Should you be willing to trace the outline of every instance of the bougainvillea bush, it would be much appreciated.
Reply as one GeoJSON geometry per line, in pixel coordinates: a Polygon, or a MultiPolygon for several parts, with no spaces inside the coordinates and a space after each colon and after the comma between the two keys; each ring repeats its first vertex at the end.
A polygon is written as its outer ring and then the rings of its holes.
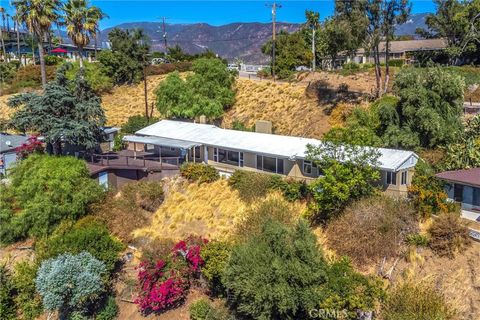
{"type": "Polygon", "coordinates": [[[15,149],[16,154],[19,159],[23,159],[27,157],[29,155],[33,153],[43,153],[44,151],[44,147],[43,142],[39,140],[37,136],[32,136],[27,139],[27,141],[15,149]]]}
{"type": "Polygon", "coordinates": [[[193,280],[199,276],[201,268],[205,262],[200,255],[201,249],[208,240],[192,236],[175,244],[167,257],[155,261],[142,261],[138,267],[139,295],[135,302],[139,307],[142,314],[158,313],[177,306],[183,302],[187,294],[193,280]]]}

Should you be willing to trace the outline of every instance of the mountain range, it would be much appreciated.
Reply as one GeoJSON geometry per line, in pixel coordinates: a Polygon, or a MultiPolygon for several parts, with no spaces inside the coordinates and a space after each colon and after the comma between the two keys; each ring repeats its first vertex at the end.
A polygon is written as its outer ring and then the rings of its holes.
{"type": "MultiPolygon", "coordinates": [[[[237,58],[247,63],[265,63],[269,61],[269,57],[262,54],[261,49],[262,45],[271,37],[272,31],[272,27],[270,23],[234,23],[218,26],[214,26],[204,23],[197,23],[193,24],[166,24],[167,44],[169,47],[177,45],[181,46],[185,51],[192,54],[199,53],[208,49],[212,50],[220,56],[230,61],[232,61],[237,58]]],[[[158,22],[133,22],[131,23],[125,23],[115,26],[118,28],[125,29],[142,28],[151,40],[152,48],[153,51],[165,51],[162,24],[158,22]]],[[[396,35],[414,35],[417,28],[426,28],[425,21],[427,13],[412,14],[406,23],[396,27],[396,35]]],[[[277,25],[277,32],[284,30],[288,32],[293,32],[301,28],[301,24],[279,22],[277,25]]],[[[102,44],[108,47],[108,33],[114,28],[109,28],[101,31],[101,36],[102,44]]]]}

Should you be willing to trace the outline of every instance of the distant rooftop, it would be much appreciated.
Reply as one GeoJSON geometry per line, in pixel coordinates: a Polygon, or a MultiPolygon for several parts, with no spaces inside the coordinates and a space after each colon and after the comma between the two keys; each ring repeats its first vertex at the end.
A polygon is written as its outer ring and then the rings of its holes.
{"type": "Polygon", "coordinates": [[[466,169],[453,171],[447,171],[436,174],[438,178],[448,181],[471,185],[480,187],[480,168],[474,168],[470,169],[466,169]]]}
{"type": "MultiPolygon", "coordinates": [[[[424,39],[412,40],[390,41],[390,53],[400,53],[407,52],[420,51],[441,50],[447,48],[447,40],[440,38],[435,39],[424,39]]],[[[379,52],[384,52],[386,43],[382,41],[379,46],[379,52]]],[[[366,51],[362,48],[356,52],[362,54],[366,51]]]]}
{"type": "Polygon", "coordinates": [[[15,148],[20,146],[28,140],[28,136],[24,135],[17,135],[5,133],[0,133],[0,153],[3,153],[12,150],[16,149],[15,148]]]}

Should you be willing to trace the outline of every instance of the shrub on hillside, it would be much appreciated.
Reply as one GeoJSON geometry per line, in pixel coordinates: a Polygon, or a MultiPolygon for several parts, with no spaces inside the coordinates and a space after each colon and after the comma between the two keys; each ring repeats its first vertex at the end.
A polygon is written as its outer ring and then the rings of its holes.
{"type": "Polygon", "coordinates": [[[87,252],[83,252],[77,255],[63,254],[55,258],[44,261],[39,269],[36,280],[36,287],[43,299],[44,308],[48,311],[58,311],[61,313],[68,313],[83,310],[90,303],[96,302],[105,289],[103,279],[107,273],[105,265],[87,252]]]}
{"type": "Polygon", "coordinates": [[[133,240],[132,233],[134,230],[145,226],[150,222],[151,212],[156,211],[164,199],[163,188],[161,182],[142,181],[138,182],[133,182],[126,185],[117,193],[110,192],[104,199],[105,200],[92,206],[92,210],[98,220],[104,223],[113,234],[115,236],[120,238],[123,242],[128,243],[133,240]]]}
{"type": "Polygon", "coordinates": [[[23,262],[18,262],[14,268],[13,281],[15,289],[15,295],[14,297],[17,308],[24,320],[31,320],[36,319],[43,313],[43,308],[41,298],[36,289],[35,281],[39,265],[33,263],[23,262]]]}
{"type": "Polygon", "coordinates": [[[116,302],[114,297],[110,296],[109,295],[103,307],[98,313],[95,318],[97,320],[112,320],[117,319],[118,314],[119,312],[119,308],[116,302]]]}
{"type": "Polygon", "coordinates": [[[205,262],[202,268],[202,274],[208,282],[211,292],[215,295],[219,295],[223,294],[225,288],[222,282],[222,278],[227,264],[230,256],[232,245],[228,243],[217,241],[211,241],[205,245],[201,252],[201,256],[205,262]]]}
{"type": "Polygon", "coordinates": [[[215,306],[208,300],[204,298],[200,298],[191,304],[189,308],[190,320],[226,320],[231,318],[228,315],[228,311],[224,308],[219,308],[215,306]]]}
{"type": "Polygon", "coordinates": [[[11,320],[16,319],[16,308],[14,300],[14,288],[11,275],[9,271],[5,265],[0,265],[0,319],[11,320]]]}
{"type": "Polygon", "coordinates": [[[48,66],[55,66],[60,64],[64,62],[64,59],[60,57],[56,56],[47,55],[43,58],[45,59],[45,64],[48,66]]]}
{"type": "Polygon", "coordinates": [[[264,197],[267,193],[270,186],[270,175],[254,172],[250,172],[242,170],[236,170],[231,176],[228,180],[229,185],[233,188],[239,191],[239,194],[242,199],[246,201],[252,201],[258,198],[264,197]]]}
{"type": "Polygon", "coordinates": [[[270,184],[269,188],[272,190],[279,190],[288,201],[302,200],[306,198],[308,194],[308,187],[304,181],[298,181],[291,178],[284,178],[279,175],[272,175],[270,178],[270,184]]]}
{"type": "Polygon", "coordinates": [[[182,164],[180,168],[180,172],[182,176],[191,181],[202,183],[207,182],[205,183],[210,183],[219,180],[220,176],[217,170],[213,167],[209,165],[202,163],[197,163],[187,162],[182,164]]]}
{"type": "Polygon", "coordinates": [[[392,291],[388,293],[381,312],[382,318],[386,320],[413,320],[436,319],[446,320],[455,319],[455,312],[444,297],[432,284],[419,282],[419,283],[408,281],[394,287],[392,291]]]}
{"type": "Polygon", "coordinates": [[[388,63],[389,66],[396,67],[402,67],[404,65],[405,61],[406,60],[400,59],[390,59],[388,63]]]}
{"type": "Polygon", "coordinates": [[[434,220],[428,231],[431,238],[429,245],[434,252],[441,256],[446,256],[452,258],[454,257],[455,253],[461,253],[471,244],[468,229],[461,219],[459,215],[455,213],[442,213],[436,218],[434,220]]]}
{"type": "MultiPolygon", "coordinates": [[[[41,73],[39,65],[27,65],[18,69],[13,79],[12,79],[10,87],[8,91],[11,93],[15,93],[20,91],[26,88],[38,88],[42,85],[41,78],[41,73]]],[[[56,68],[55,66],[46,66],[47,78],[48,81],[53,80],[55,76],[56,68]]]]}
{"type": "Polygon", "coordinates": [[[399,199],[394,199],[384,196],[379,196],[370,198],[363,199],[348,206],[340,217],[330,222],[326,231],[328,242],[330,247],[335,249],[341,255],[345,255],[351,258],[356,265],[362,266],[371,262],[378,262],[384,258],[390,258],[398,256],[404,247],[407,234],[417,233],[418,229],[415,210],[407,201],[399,199]]]}
{"type": "Polygon", "coordinates": [[[46,155],[32,154],[26,159],[18,163],[11,171],[9,185],[0,185],[0,223],[2,227],[0,231],[0,242],[9,243],[30,236],[40,237],[50,234],[57,225],[64,219],[75,220],[86,214],[89,206],[103,196],[103,191],[96,181],[91,179],[88,171],[84,162],[72,157],[57,157],[46,155]]]}
{"type": "Polygon", "coordinates": [[[345,310],[346,318],[356,318],[358,310],[372,310],[379,293],[378,284],[355,272],[346,260],[330,264],[325,260],[317,245],[316,238],[305,222],[301,222],[292,227],[287,227],[276,221],[271,220],[264,224],[260,233],[248,237],[245,242],[238,243],[233,249],[225,271],[224,282],[229,294],[229,302],[239,315],[250,318],[263,319],[301,319],[308,318],[308,312],[313,309],[345,310]]]}
{"type": "MultiPolygon", "coordinates": [[[[84,61],[84,65],[85,75],[87,82],[94,91],[98,94],[109,92],[113,88],[114,84],[112,79],[105,73],[105,69],[103,65],[99,62],[91,63],[84,61]]],[[[67,73],[67,77],[71,80],[75,79],[75,77],[79,70],[79,63],[77,62],[72,64],[72,66],[67,73]]]]}
{"type": "Polygon", "coordinates": [[[143,115],[135,115],[129,117],[126,123],[122,125],[121,130],[122,134],[133,134],[137,131],[144,128],[153,123],[157,121],[159,119],[153,118],[148,118],[143,115]]]}
{"type": "Polygon", "coordinates": [[[147,211],[151,212],[155,212],[162,203],[164,199],[163,185],[161,183],[153,181],[137,181],[139,182],[129,183],[122,187],[121,192],[125,198],[133,203],[137,206],[147,211]]]}
{"type": "Polygon", "coordinates": [[[38,242],[36,246],[36,253],[38,261],[41,261],[52,258],[64,253],[78,254],[82,252],[88,252],[97,259],[103,262],[109,272],[113,271],[118,260],[118,256],[120,252],[124,247],[121,242],[111,236],[105,226],[101,223],[93,220],[93,217],[87,217],[80,220],[72,226],[68,226],[68,223],[56,229],[53,235],[38,242]]]}

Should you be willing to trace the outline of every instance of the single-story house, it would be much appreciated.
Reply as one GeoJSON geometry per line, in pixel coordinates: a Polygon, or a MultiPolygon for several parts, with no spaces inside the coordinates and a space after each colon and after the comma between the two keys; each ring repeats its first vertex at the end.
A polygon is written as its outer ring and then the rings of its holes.
{"type": "MultiPolygon", "coordinates": [[[[404,60],[405,63],[410,63],[415,62],[414,55],[421,52],[439,52],[445,50],[448,46],[446,39],[439,38],[435,39],[425,39],[405,40],[391,41],[390,44],[389,59],[404,60]]],[[[335,66],[332,66],[332,61],[328,58],[322,59],[322,64],[324,68],[335,68],[349,62],[354,62],[359,64],[374,63],[374,59],[373,54],[368,52],[363,48],[359,48],[352,57],[342,53],[336,58],[335,66]]],[[[385,51],[387,42],[383,41],[379,45],[379,58],[381,63],[385,63],[386,57],[385,51]]]]}
{"type": "Polygon", "coordinates": [[[0,133],[0,175],[6,175],[8,169],[13,166],[17,159],[17,154],[15,149],[26,143],[29,137],[26,135],[19,135],[4,133],[0,133]]]}
{"type": "Polygon", "coordinates": [[[445,190],[450,200],[460,203],[464,210],[480,211],[480,168],[473,168],[471,169],[467,169],[443,172],[436,174],[438,178],[446,182],[445,186],[445,190]]]}
{"type": "MultiPolygon", "coordinates": [[[[307,159],[307,145],[321,145],[321,140],[300,137],[277,135],[269,133],[240,131],[220,128],[214,125],[167,120],[162,120],[123,138],[128,144],[128,149],[134,152],[149,152],[160,157],[179,157],[185,161],[202,162],[213,166],[222,174],[228,176],[238,169],[267,173],[277,174],[310,182],[321,175],[321,170],[311,161],[307,159]]],[[[380,154],[378,167],[381,172],[381,179],[379,183],[386,192],[398,195],[406,195],[407,188],[410,184],[418,157],[414,152],[401,150],[378,148],[380,154]]],[[[268,130],[269,126],[262,126],[268,130]]]]}

